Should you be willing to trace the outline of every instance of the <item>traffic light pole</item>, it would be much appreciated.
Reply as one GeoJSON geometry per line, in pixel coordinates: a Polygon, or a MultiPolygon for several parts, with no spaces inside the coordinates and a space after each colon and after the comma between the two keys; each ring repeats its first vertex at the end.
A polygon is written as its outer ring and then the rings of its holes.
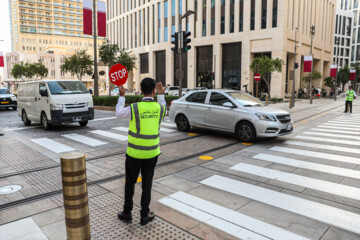
{"type": "Polygon", "coordinates": [[[180,19],[180,23],[179,40],[180,44],[178,49],[178,53],[179,69],[179,73],[177,75],[179,82],[179,98],[183,97],[182,96],[182,83],[184,75],[183,73],[182,64],[182,59],[183,47],[182,49],[183,43],[183,35],[182,28],[181,17],[180,19]]]}
{"type": "MultiPolygon", "coordinates": [[[[93,0],[93,16],[94,20],[93,24],[94,32],[93,38],[94,36],[94,80],[94,96],[97,97],[99,96],[98,81],[98,74],[97,57],[97,34],[96,23],[97,25],[96,16],[97,13],[96,8],[96,0],[93,0]]],[[[109,88],[110,90],[110,85],[109,88]]]]}
{"type": "Polygon", "coordinates": [[[292,102],[291,106],[292,108],[295,107],[295,84],[296,72],[295,74],[296,70],[296,62],[297,50],[296,52],[297,48],[297,29],[296,27],[295,34],[295,39],[294,56],[294,68],[292,90],[292,102]]]}

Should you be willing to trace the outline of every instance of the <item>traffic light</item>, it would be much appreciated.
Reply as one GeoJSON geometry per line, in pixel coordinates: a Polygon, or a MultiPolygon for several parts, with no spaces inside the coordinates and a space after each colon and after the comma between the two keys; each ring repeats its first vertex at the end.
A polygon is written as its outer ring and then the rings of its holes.
{"type": "Polygon", "coordinates": [[[191,36],[191,32],[183,32],[183,51],[184,53],[188,52],[191,48],[192,47],[187,45],[191,42],[191,39],[189,37],[191,36]]]}
{"type": "Polygon", "coordinates": [[[176,53],[178,53],[179,46],[178,41],[179,43],[179,35],[177,32],[175,33],[172,35],[171,34],[172,39],[171,44],[175,44],[173,45],[175,46],[170,49],[176,53]]]}
{"type": "Polygon", "coordinates": [[[212,72],[211,75],[211,79],[212,81],[215,80],[215,72],[212,72]]]}

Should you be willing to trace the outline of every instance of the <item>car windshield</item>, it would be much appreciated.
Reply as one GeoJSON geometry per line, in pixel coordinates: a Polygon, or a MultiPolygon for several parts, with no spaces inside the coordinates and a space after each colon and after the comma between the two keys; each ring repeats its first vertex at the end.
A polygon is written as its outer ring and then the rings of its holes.
{"type": "Polygon", "coordinates": [[[180,88],[178,87],[168,87],[168,90],[178,90],[180,88]]]}
{"type": "Polygon", "coordinates": [[[86,88],[82,82],[78,81],[56,81],[52,82],[48,82],[48,84],[50,91],[52,95],[69,94],[86,94],[90,92],[86,89],[86,88]]]}
{"type": "Polygon", "coordinates": [[[233,98],[236,102],[245,107],[262,106],[262,102],[257,99],[254,97],[248,94],[241,92],[227,92],[227,94],[233,98]]]}
{"type": "Polygon", "coordinates": [[[0,89],[0,94],[10,94],[10,91],[7,89],[0,89]]]}

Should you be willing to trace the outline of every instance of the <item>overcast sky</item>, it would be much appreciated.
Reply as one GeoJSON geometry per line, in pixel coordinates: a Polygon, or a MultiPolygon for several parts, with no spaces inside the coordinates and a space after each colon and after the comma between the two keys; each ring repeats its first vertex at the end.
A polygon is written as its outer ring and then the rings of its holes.
{"type": "Polygon", "coordinates": [[[0,0],[0,40],[4,40],[5,41],[0,41],[0,51],[6,52],[10,52],[11,50],[11,43],[10,26],[9,11],[8,0],[0,0]]]}

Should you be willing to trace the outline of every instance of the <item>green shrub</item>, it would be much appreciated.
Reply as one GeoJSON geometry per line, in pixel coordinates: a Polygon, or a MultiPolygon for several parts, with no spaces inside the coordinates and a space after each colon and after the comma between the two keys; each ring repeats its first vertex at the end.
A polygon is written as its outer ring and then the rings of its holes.
{"type": "Polygon", "coordinates": [[[283,99],[281,98],[270,98],[269,101],[276,103],[283,102],[283,99]]]}
{"type": "MultiPolygon", "coordinates": [[[[93,99],[94,105],[101,106],[116,106],[119,96],[101,96],[99,97],[93,97],[93,99]]],[[[125,98],[125,106],[127,106],[133,103],[142,101],[143,95],[126,95],[125,98]]],[[[165,95],[165,99],[167,106],[170,106],[171,101],[178,99],[178,97],[177,96],[173,96],[165,95]]],[[[157,99],[155,95],[155,97],[155,102],[157,99]]]]}

